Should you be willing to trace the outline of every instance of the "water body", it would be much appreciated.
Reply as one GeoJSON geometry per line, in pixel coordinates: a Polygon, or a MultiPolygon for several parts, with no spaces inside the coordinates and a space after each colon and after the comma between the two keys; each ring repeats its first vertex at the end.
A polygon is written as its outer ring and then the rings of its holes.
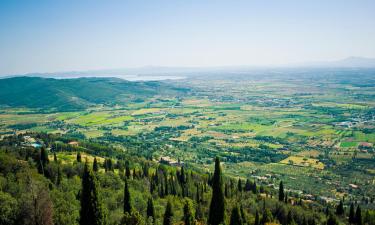
{"type": "Polygon", "coordinates": [[[130,81],[154,81],[171,80],[176,80],[183,79],[187,78],[183,76],[178,76],[154,75],[122,75],[118,76],[114,76],[116,77],[130,81]]]}

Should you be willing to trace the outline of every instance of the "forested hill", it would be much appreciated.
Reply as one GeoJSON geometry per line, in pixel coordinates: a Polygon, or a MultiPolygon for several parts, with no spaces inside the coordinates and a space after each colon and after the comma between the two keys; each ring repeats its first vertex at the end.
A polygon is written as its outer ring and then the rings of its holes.
{"type": "Polygon", "coordinates": [[[59,79],[32,77],[13,77],[15,78],[0,79],[0,105],[15,107],[25,107],[47,109],[53,109],[67,111],[79,110],[95,104],[115,104],[133,101],[139,101],[144,98],[156,95],[173,95],[186,92],[187,90],[173,87],[161,82],[131,82],[116,78],[88,78],[66,79],[59,79]]]}

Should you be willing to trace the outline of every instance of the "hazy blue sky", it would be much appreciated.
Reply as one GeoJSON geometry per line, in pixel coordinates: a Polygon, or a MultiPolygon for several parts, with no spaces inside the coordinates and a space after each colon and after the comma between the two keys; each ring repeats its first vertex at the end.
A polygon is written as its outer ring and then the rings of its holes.
{"type": "Polygon", "coordinates": [[[146,1],[135,0],[131,1],[91,1],[67,0],[34,1],[0,0],[0,74],[8,74],[32,72],[43,72],[133,67],[148,65],[175,66],[267,65],[307,61],[332,60],[353,56],[375,57],[375,1],[349,0],[301,0],[217,1],[202,0],[192,1],[158,1],[154,0],[146,1]]]}

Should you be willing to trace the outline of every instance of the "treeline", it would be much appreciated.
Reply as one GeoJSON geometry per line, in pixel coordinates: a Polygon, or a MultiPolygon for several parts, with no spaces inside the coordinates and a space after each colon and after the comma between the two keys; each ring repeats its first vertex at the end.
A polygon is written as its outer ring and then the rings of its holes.
{"type": "Polygon", "coordinates": [[[172,167],[127,154],[98,143],[91,145],[83,141],[81,148],[73,148],[69,145],[61,144],[62,140],[57,137],[42,134],[38,136],[43,140],[44,146],[39,149],[21,146],[22,136],[14,136],[3,139],[0,144],[0,224],[144,224],[162,224],[166,225],[177,224],[208,224],[212,225],[227,224],[231,225],[298,224],[306,225],[323,224],[374,224],[375,214],[372,210],[362,210],[360,205],[351,204],[349,211],[342,203],[337,205],[325,206],[303,200],[290,195],[281,181],[278,190],[260,185],[253,180],[224,176],[219,157],[215,158],[213,173],[196,170],[192,167],[172,167]],[[71,162],[63,159],[65,153],[74,151],[75,157],[71,162]],[[88,153],[95,158],[87,158],[88,153]],[[113,153],[116,157],[110,156],[108,152],[113,153]],[[56,148],[56,140],[60,148],[56,148]]]}

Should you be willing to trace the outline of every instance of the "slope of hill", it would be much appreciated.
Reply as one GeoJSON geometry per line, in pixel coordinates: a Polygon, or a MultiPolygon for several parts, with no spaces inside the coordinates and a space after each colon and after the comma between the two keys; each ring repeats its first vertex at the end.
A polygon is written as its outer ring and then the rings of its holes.
{"type": "Polygon", "coordinates": [[[187,91],[175,88],[160,82],[131,82],[116,78],[88,78],[66,79],[57,79],[34,77],[13,77],[15,78],[0,79],[0,105],[15,107],[23,107],[65,110],[63,111],[79,110],[95,104],[113,104],[126,102],[156,95],[171,94],[176,94],[187,91]]]}

